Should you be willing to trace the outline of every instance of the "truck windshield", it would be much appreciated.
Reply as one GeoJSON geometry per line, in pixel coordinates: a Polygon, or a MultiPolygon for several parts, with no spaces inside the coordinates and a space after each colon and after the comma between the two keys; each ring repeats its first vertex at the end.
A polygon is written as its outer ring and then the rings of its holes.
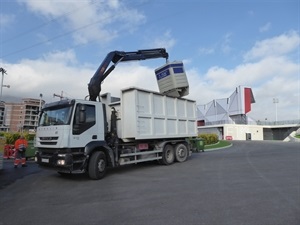
{"type": "Polygon", "coordinates": [[[53,108],[47,108],[43,110],[39,121],[39,126],[43,126],[60,125],[66,125],[70,124],[72,110],[73,106],[71,105],[66,105],[66,106],[58,108],[57,107],[53,108]]]}

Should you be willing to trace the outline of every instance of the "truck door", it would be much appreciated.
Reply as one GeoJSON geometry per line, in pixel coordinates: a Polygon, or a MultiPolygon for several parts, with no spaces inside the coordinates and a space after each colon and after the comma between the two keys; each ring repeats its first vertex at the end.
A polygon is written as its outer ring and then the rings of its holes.
{"type": "Polygon", "coordinates": [[[72,141],[74,145],[72,146],[84,146],[88,143],[92,141],[100,140],[104,140],[104,134],[103,125],[101,130],[100,128],[99,130],[99,122],[101,125],[101,120],[103,113],[100,109],[98,113],[96,105],[92,104],[77,104],[75,110],[75,112],[73,121],[72,132],[73,139],[72,141]],[[98,115],[101,114],[98,118],[99,118],[97,121],[97,115],[98,115]]]}

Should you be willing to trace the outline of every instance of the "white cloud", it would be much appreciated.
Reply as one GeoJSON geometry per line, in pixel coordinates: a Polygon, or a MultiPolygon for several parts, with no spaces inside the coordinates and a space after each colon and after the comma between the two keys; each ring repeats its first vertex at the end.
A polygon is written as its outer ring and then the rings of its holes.
{"type": "Polygon", "coordinates": [[[222,52],[226,54],[230,52],[231,50],[231,45],[230,47],[231,41],[232,33],[229,33],[225,34],[222,40],[221,47],[222,52]]]}
{"type": "Polygon", "coordinates": [[[210,55],[215,53],[215,49],[214,48],[200,47],[198,52],[199,52],[200,55],[210,55]]]}
{"type": "Polygon", "coordinates": [[[29,10],[39,15],[52,19],[54,18],[58,22],[65,28],[66,32],[71,32],[76,43],[86,43],[90,41],[96,41],[100,43],[111,41],[113,39],[117,36],[119,32],[130,31],[140,24],[144,22],[146,17],[137,10],[125,6],[120,0],[100,1],[89,1],[85,0],[79,1],[44,0],[43,1],[29,0],[19,0],[19,2],[26,5],[29,10]],[[122,26],[116,26],[115,23],[122,23],[122,26]]]}
{"type": "Polygon", "coordinates": [[[43,59],[47,62],[47,61],[51,62],[67,64],[71,63],[72,64],[77,62],[76,55],[74,51],[72,50],[68,50],[63,52],[61,51],[56,51],[43,55],[43,59]]]}
{"type": "Polygon", "coordinates": [[[172,37],[171,33],[172,32],[168,30],[159,37],[156,38],[152,41],[150,42],[152,43],[151,46],[154,47],[152,46],[159,48],[164,47],[162,48],[171,49],[176,43],[176,39],[172,37]]]}
{"type": "MultiPolygon", "coordinates": [[[[119,64],[113,72],[107,78],[103,83],[102,88],[102,93],[109,92],[116,96],[119,96],[120,90],[125,88],[134,86],[145,89],[150,90],[158,91],[158,87],[154,70],[154,68],[143,66],[138,62],[134,62],[130,63],[119,64]]],[[[158,68],[161,64],[157,66],[158,68]]],[[[164,60],[161,61],[164,63],[164,60]]]]}
{"type": "MultiPolygon", "coordinates": [[[[59,94],[63,91],[65,97],[82,99],[88,95],[88,87],[87,85],[97,69],[98,64],[94,67],[78,64],[75,53],[71,50],[63,52],[56,51],[46,54],[41,59],[33,60],[26,59],[14,64],[10,64],[2,62],[1,65],[7,70],[7,74],[4,79],[4,84],[10,84],[12,88],[3,90],[3,95],[22,96],[38,98],[39,94],[43,93],[43,99],[47,102],[51,102],[59,99],[52,98],[54,93],[59,94]]],[[[140,65],[139,61],[130,63],[120,63],[112,73],[107,78],[103,83],[101,93],[109,92],[118,97],[121,89],[131,86],[135,86],[146,89],[158,91],[154,69],[140,65]]],[[[161,63],[165,63],[163,59],[161,63]]]]}
{"type": "Polygon", "coordinates": [[[252,88],[256,99],[256,103],[252,105],[252,110],[250,115],[262,121],[263,121],[266,117],[268,121],[275,121],[276,118],[275,105],[273,102],[273,98],[276,98],[280,101],[277,105],[278,116],[278,120],[292,120],[299,119],[300,108],[299,107],[300,93],[298,81],[296,75],[290,74],[286,74],[281,76],[276,76],[269,80],[263,83],[261,86],[252,88]]]}
{"type": "Polygon", "coordinates": [[[244,60],[247,61],[259,59],[261,59],[265,57],[276,56],[284,55],[289,53],[293,51],[295,51],[295,49],[299,48],[300,40],[299,34],[295,31],[290,31],[290,32],[265,40],[256,42],[253,48],[244,55],[244,60]]]}
{"type": "Polygon", "coordinates": [[[284,58],[265,58],[258,62],[254,63],[248,63],[239,65],[234,68],[230,70],[223,68],[218,67],[214,67],[210,68],[206,74],[206,79],[214,81],[215,88],[225,89],[229,88],[233,86],[244,85],[249,85],[253,86],[260,85],[260,82],[264,82],[276,76],[286,76],[290,74],[297,74],[297,65],[291,62],[284,58]]]}
{"type": "Polygon", "coordinates": [[[249,16],[251,16],[255,15],[255,12],[252,10],[250,10],[247,12],[249,16]]]}
{"type": "Polygon", "coordinates": [[[279,99],[278,108],[278,120],[290,120],[299,118],[300,88],[300,82],[299,59],[292,57],[298,54],[299,50],[299,36],[296,32],[292,31],[275,37],[257,42],[254,46],[245,56],[248,60],[243,63],[232,68],[227,68],[215,66],[210,68],[206,73],[201,75],[199,80],[199,75],[195,71],[193,76],[189,73],[191,89],[190,87],[192,97],[196,99],[199,104],[204,104],[214,99],[225,98],[231,94],[237,86],[244,85],[252,88],[256,102],[252,106],[252,110],[249,115],[258,120],[262,120],[266,119],[275,121],[275,116],[273,98],[275,97],[279,99]],[[254,59],[257,61],[249,61],[254,59]]]}
{"type": "Polygon", "coordinates": [[[224,35],[223,35],[219,41],[215,43],[210,47],[201,47],[198,49],[198,53],[201,55],[210,55],[214,54],[218,52],[222,52],[224,54],[228,54],[230,53],[232,49],[231,45],[231,41],[233,34],[229,32],[224,35]]]}
{"type": "Polygon", "coordinates": [[[68,93],[75,98],[83,98],[83,96],[87,95],[87,83],[94,72],[88,68],[77,68],[75,63],[77,59],[72,51],[66,52],[56,52],[47,54],[43,58],[35,60],[24,59],[18,63],[14,64],[3,63],[3,67],[7,70],[7,74],[3,83],[12,85],[10,89],[5,89],[3,95],[20,96],[32,97],[33,98],[38,97],[40,92],[42,93],[46,101],[53,101],[52,97],[54,93],[63,91],[68,93]]]}
{"type": "Polygon", "coordinates": [[[260,32],[265,32],[269,31],[271,27],[271,23],[269,22],[267,23],[261,27],[259,29],[260,32]]]}
{"type": "Polygon", "coordinates": [[[2,14],[1,12],[0,17],[0,26],[2,29],[10,25],[14,21],[15,17],[14,15],[10,14],[2,14]]]}
{"type": "MultiPolygon", "coordinates": [[[[299,66],[298,61],[294,62],[287,53],[293,54],[297,53],[298,48],[290,48],[290,51],[277,51],[277,54],[266,54],[267,57],[258,58],[256,62],[245,62],[232,68],[213,67],[203,74],[200,75],[197,68],[191,68],[192,65],[186,61],[185,68],[187,72],[190,88],[190,95],[186,97],[196,100],[198,104],[204,104],[216,98],[224,98],[229,97],[236,87],[240,85],[244,85],[252,88],[256,103],[252,105],[252,111],[250,114],[253,118],[261,120],[268,118],[268,120],[275,120],[274,105],[272,100],[275,96],[279,99],[278,108],[278,119],[282,120],[289,119],[297,119],[299,114],[300,85],[299,66]]],[[[3,84],[10,84],[12,88],[3,90],[4,95],[8,95],[32,97],[38,97],[41,92],[48,103],[58,99],[53,99],[53,93],[59,93],[62,91],[70,98],[84,98],[88,93],[87,85],[94,73],[98,69],[98,65],[95,66],[78,64],[76,54],[71,50],[63,52],[53,52],[46,54],[42,58],[35,60],[23,60],[15,64],[10,64],[3,62],[0,64],[8,71],[3,84]]],[[[158,91],[154,70],[163,64],[164,60],[154,68],[145,66],[139,62],[125,63],[120,63],[104,82],[102,86],[102,93],[110,92],[114,95],[118,96],[121,89],[132,86],[158,91]]],[[[257,44],[248,52],[251,52],[254,48],[256,52],[262,52],[266,45],[269,49],[276,48],[278,44],[277,37],[271,39],[260,41],[261,45],[257,44]]],[[[299,39],[293,35],[290,35],[290,42],[288,40],[281,42],[288,45],[295,40],[299,39]]],[[[286,33],[278,37],[284,36],[286,39],[286,33]]]]}

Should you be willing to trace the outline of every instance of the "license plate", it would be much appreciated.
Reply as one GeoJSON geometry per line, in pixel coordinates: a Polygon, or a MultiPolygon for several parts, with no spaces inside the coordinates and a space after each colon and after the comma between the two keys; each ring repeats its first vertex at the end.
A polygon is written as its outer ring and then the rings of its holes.
{"type": "Polygon", "coordinates": [[[47,158],[43,158],[42,157],[41,162],[45,163],[49,163],[49,159],[47,158]]]}

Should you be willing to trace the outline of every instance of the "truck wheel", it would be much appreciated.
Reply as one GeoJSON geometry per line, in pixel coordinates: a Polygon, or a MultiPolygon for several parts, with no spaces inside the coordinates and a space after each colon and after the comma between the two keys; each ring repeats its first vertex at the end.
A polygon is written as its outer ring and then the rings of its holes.
{"type": "Polygon", "coordinates": [[[187,161],[186,160],[188,156],[188,150],[186,146],[187,145],[185,145],[181,143],[179,144],[177,144],[175,148],[175,155],[176,161],[181,162],[187,161]]]}
{"type": "Polygon", "coordinates": [[[101,151],[96,151],[98,152],[93,153],[90,160],[88,169],[89,177],[92,179],[99,180],[97,179],[102,179],[105,175],[107,167],[107,162],[105,153],[101,151]]]}
{"type": "Polygon", "coordinates": [[[165,165],[169,165],[173,163],[175,158],[174,149],[172,145],[167,145],[169,144],[165,145],[162,153],[162,158],[160,162],[161,162],[161,164],[165,165]]]}

